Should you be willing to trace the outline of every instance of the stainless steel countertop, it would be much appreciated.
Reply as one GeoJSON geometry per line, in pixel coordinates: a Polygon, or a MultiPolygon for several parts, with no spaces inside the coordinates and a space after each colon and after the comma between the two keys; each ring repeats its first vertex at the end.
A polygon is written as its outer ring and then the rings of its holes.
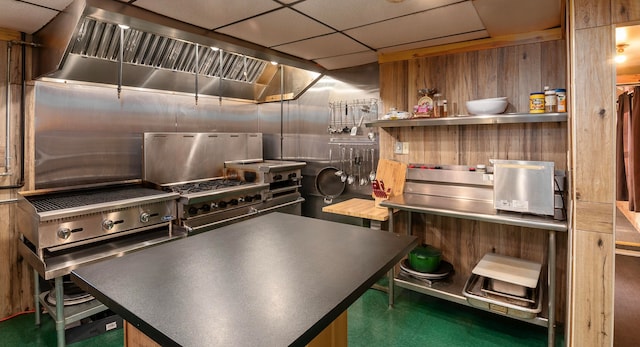
{"type": "Polygon", "coordinates": [[[389,200],[382,201],[380,205],[385,207],[415,212],[482,221],[525,227],[556,231],[566,232],[568,229],[567,221],[554,220],[551,216],[543,216],[496,210],[493,206],[492,201],[476,200],[444,197],[419,194],[406,194],[391,197],[389,200]]]}

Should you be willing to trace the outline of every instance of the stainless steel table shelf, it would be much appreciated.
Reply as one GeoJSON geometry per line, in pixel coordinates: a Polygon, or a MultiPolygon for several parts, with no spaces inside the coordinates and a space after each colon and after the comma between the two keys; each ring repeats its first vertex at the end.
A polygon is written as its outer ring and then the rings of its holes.
{"type": "MultiPolygon", "coordinates": [[[[406,234],[411,236],[411,212],[421,213],[467,219],[532,228],[547,232],[549,240],[548,249],[547,273],[549,279],[556,279],[556,232],[568,232],[568,225],[566,221],[560,221],[545,217],[508,212],[496,211],[489,202],[484,203],[476,201],[470,205],[468,200],[406,193],[381,202],[381,206],[388,208],[389,218],[389,231],[394,233],[394,210],[406,211],[408,220],[406,234]]],[[[416,281],[397,279],[392,268],[389,274],[390,281],[389,288],[389,305],[392,306],[394,302],[394,285],[429,295],[470,306],[462,294],[464,283],[460,284],[460,274],[455,274],[453,281],[458,285],[445,286],[439,285],[431,287],[421,284],[416,281]]],[[[533,319],[523,319],[516,317],[508,317],[539,325],[546,326],[548,331],[548,346],[555,346],[555,299],[556,285],[555,281],[548,280],[548,286],[546,295],[547,301],[546,309],[547,317],[540,315],[533,319]]]]}

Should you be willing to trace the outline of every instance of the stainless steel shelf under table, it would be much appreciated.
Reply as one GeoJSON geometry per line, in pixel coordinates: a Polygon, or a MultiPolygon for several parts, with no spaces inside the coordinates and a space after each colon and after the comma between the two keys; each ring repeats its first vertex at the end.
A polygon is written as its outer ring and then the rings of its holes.
{"type": "MultiPolygon", "coordinates": [[[[555,281],[549,280],[556,278],[556,232],[568,232],[568,226],[567,221],[555,220],[549,217],[529,215],[495,210],[491,202],[483,202],[475,201],[471,204],[468,200],[406,193],[399,196],[395,196],[381,202],[381,206],[387,207],[389,214],[389,232],[394,232],[394,210],[407,211],[407,226],[406,234],[411,235],[411,212],[445,216],[532,228],[547,231],[549,240],[548,249],[547,274],[547,318],[540,316],[533,319],[523,319],[511,316],[507,317],[547,327],[548,333],[548,346],[555,346],[555,298],[556,286],[555,281]]],[[[453,284],[449,285],[438,285],[430,287],[409,279],[398,279],[393,273],[395,268],[391,268],[389,278],[389,306],[394,305],[394,285],[432,296],[470,306],[462,294],[463,283],[459,284],[461,275],[454,275],[453,284]]]]}
{"type": "Polygon", "coordinates": [[[63,276],[68,274],[77,267],[110,258],[117,257],[130,252],[183,237],[183,233],[168,235],[167,228],[160,227],[158,231],[154,230],[148,232],[136,234],[104,244],[96,246],[89,246],[80,251],[44,259],[40,257],[23,241],[18,244],[18,252],[33,269],[34,283],[34,289],[35,321],[36,325],[40,325],[40,309],[41,305],[45,307],[55,323],[58,347],[65,346],[65,326],[69,324],[98,313],[107,310],[107,306],[96,300],[75,305],[63,306],[63,276]],[[56,297],[55,298],[56,304],[52,305],[47,302],[46,297],[48,293],[41,293],[39,283],[41,275],[45,280],[54,279],[56,297]]]}

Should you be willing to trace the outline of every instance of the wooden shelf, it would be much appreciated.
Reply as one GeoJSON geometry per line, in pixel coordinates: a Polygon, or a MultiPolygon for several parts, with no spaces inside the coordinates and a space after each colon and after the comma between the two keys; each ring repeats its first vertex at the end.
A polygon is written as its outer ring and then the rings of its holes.
{"type": "Polygon", "coordinates": [[[566,122],[568,118],[567,113],[545,113],[541,114],[519,113],[509,113],[511,114],[488,115],[477,115],[437,118],[418,118],[408,119],[386,120],[379,120],[365,123],[365,127],[403,127],[426,126],[461,125],[501,124],[530,123],[555,122],[566,122]]]}

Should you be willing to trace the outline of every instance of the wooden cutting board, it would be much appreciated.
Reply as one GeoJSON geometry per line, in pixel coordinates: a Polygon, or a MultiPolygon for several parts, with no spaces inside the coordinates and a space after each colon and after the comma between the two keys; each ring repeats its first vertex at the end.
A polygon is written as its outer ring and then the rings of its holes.
{"type": "MultiPolygon", "coordinates": [[[[386,159],[380,159],[378,163],[376,174],[376,180],[384,183],[385,190],[391,188],[390,196],[397,196],[403,194],[406,176],[407,165],[403,163],[386,159]]],[[[372,194],[372,195],[376,200],[376,207],[378,207],[381,199],[372,194]]]]}
{"type": "Polygon", "coordinates": [[[338,203],[325,206],[322,209],[323,212],[332,213],[367,219],[382,221],[388,220],[388,213],[386,209],[375,208],[374,201],[364,199],[355,198],[338,203]]]}

